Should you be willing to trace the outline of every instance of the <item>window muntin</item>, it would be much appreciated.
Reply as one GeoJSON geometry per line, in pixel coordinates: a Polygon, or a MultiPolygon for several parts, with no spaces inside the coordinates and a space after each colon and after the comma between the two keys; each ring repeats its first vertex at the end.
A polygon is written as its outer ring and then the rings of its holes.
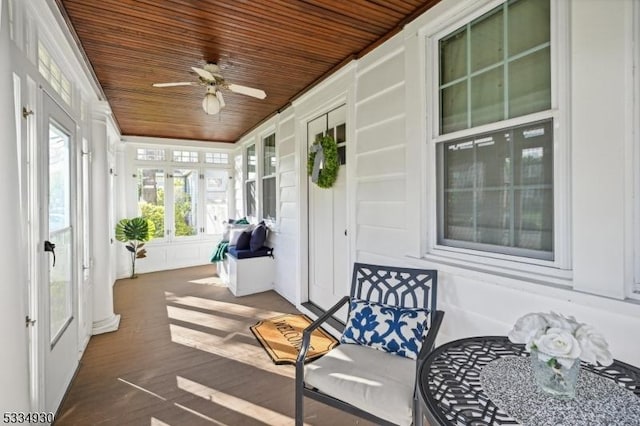
{"type": "Polygon", "coordinates": [[[262,215],[264,219],[272,220],[276,220],[276,151],[275,134],[272,134],[263,139],[263,162],[262,193],[262,215]]]}
{"type": "Polygon", "coordinates": [[[520,0],[507,2],[439,40],[440,66],[439,73],[440,135],[550,109],[551,105],[550,31],[550,0],[520,0]]]}
{"type": "Polygon", "coordinates": [[[441,38],[437,45],[439,56],[437,89],[440,109],[436,126],[440,135],[436,140],[437,222],[436,245],[518,256],[546,261],[555,259],[554,234],[554,115],[551,109],[550,0],[511,0],[441,38]],[[449,134],[463,129],[462,138],[449,134]],[[480,125],[483,130],[473,132],[480,125]]]}

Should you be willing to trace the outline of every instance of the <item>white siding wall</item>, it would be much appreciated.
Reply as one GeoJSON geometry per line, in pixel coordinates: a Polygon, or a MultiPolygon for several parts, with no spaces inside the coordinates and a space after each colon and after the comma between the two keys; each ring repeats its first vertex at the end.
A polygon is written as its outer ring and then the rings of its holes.
{"type": "Polygon", "coordinates": [[[276,131],[278,178],[279,206],[277,212],[277,224],[274,231],[270,235],[270,243],[274,248],[274,255],[276,259],[276,268],[275,289],[289,301],[295,302],[298,283],[296,274],[298,261],[298,214],[299,206],[298,202],[299,196],[296,184],[297,180],[297,173],[295,127],[295,122],[292,107],[279,115],[278,124],[276,131]]]}
{"type": "Polygon", "coordinates": [[[278,143],[280,203],[278,230],[271,240],[276,248],[277,291],[298,305],[306,300],[306,173],[305,120],[341,96],[346,99],[349,117],[348,183],[351,260],[437,269],[439,273],[439,307],[447,311],[439,341],[475,335],[506,334],[516,319],[527,312],[554,310],[597,326],[607,337],[615,357],[640,366],[640,341],[631,337],[640,327],[640,304],[625,298],[625,289],[633,282],[633,187],[633,153],[640,141],[633,133],[632,26],[632,0],[620,0],[614,9],[606,0],[572,1],[570,7],[570,67],[564,71],[570,82],[570,107],[566,112],[570,146],[567,172],[570,182],[568,239],[571,269],[558,281],[537,273],[521,274],[508,268],[447,262],[425,254],[429,225],[426,195],[432,163],[428,160],[425,89],[425,57],[421,31],[455,9],[461,18],[467,6],[489,4],[484,0],[460,2],[446,0],[409,25],[404,30],[348,68],[354,72],[339,72],[298,100],[270,124],[278,120],[278,143]],[[292,137],[292,124],[298,129],[292,137]]]}

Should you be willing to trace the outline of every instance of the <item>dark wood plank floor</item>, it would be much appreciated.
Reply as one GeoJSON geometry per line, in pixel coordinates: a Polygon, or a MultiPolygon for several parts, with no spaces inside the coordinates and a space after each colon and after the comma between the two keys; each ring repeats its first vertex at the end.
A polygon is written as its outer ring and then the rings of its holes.
{"type": "MultiPolygon", "coordinates": [[[[122,315],[119,331],[92,337],[81,361],[81,365],[61,408],[55,425],[150,425],[154,426],[205,425],[291,425],[294,421],[294,367],[274,365],[248,329],[259,320],[283,313],[294,312],[296,308],[273,291],[236,299],[215,275],[215,267],[211,265],[142,275],[133,280],[127,279],[117,281],[114,295],[115,311],[122,315]]],[[[310,425],[364,425],[369,423],[311,400],[305,400],[305,422],[310,425]]]]}

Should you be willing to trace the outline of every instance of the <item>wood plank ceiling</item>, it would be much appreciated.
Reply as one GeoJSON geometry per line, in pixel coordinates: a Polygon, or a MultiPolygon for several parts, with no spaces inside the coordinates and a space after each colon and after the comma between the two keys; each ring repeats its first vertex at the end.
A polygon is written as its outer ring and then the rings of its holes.
{"type": "Polygon", "coordinates": [[[75,32],[112,109],[123,135],[229,142],[235,142],[245,133],[287,105],[296,96],[351,59],[361,56],[439,1],[435,0],[187,0],[56,0],[61,11],[75,32]],[[263,89],[268,94],[264,101],[224,90],[226,106],[218,115],[206,115],[201,104],[206,90],[201,86],[154,88],[151,83],[198,81],[190,66],[202,67],[206,62],[216,62],[227,82],[263,89]]]}

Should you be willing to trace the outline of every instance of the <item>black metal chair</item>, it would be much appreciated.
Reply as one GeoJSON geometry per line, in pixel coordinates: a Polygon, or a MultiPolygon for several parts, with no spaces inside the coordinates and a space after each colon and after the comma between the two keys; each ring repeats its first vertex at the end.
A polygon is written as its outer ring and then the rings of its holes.
{"type": "Polygon", "coordinates": [[[445,312],[436,310],[437,286],[437,271],[395,267],[356,263],[353,272],[350,296],[346,296],[304,330],[301,348],[296,364],[296,388],[295,392],[296,426],[302,426],[304,421],[304,396],[313,399],[382,425],[420,425],[420,418],[417,387],[417,370],[420,363],[432,350],[445,312]],[[343,306],[354,298],[405,308],[429,308],[427,323],[428,328],[416,360],[388,353],[366,346],[351,344],[341,344],[322,357],[304,366],[304,361],[310,342],[311,333],[330,318],[343,306]],[[354,389],[358,395],[352,399],[348,393],[354,389]],[[388,412],[396,407],[396,413],[388,412]],[[307,383],[313,378],[313,384],[307,383]]]}

